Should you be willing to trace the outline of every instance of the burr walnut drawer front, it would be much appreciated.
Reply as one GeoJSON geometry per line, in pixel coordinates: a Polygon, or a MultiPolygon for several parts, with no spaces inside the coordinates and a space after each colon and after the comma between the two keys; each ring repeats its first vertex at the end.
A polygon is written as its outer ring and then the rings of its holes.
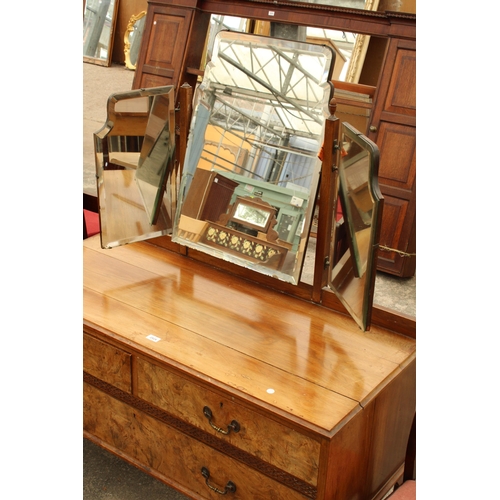
{"type": "Polygon", "coordinates": [[[84,371],[129,393],[131,392],[131,382],[132,376],[131,361],[132,355],[118,348],[84,333],[83,342],[83,363],[84,371]]]}
{"type": "Polygon", "coordinates": [[[136,363],[137,373],[137,396],[142,399],[226,442],[265,462],[270,464],[314,486],[317,484],[320,443],[316,440],[239,404],[229,396],[222,396],[146,360],[138,358],[136,363]]]}
{"type": "Polygon", "coordinates": [[[111,396],[88,384],[84,384],[84,424],[88,437],[95,438],[113,451],[119,450],[121,456],[194,498],[215,499],[224,493],[228,499],[248,500],[263,499],[286,500],[303,500],[314,497],[316,494],[303,494],[273,479],[189,436],[158,419],[111,396]]]}

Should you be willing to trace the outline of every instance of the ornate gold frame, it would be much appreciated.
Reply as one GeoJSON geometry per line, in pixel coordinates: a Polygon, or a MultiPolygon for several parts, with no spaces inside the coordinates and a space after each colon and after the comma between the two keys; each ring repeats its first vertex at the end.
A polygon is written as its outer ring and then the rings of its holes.
{"type": "Polygon", "coordinates": [[[129,40],[130,34],[133,32],[135,23],[146,15],[146,11],[143,11],[136,15],[132,15],[128,23],[124,36],[124,47],[125,65],[127,69],[136,70],[136,65],[131,63],[130,58],[130,52],[131,44],[129,40]]]}
{"type": "MultiPolygon", "coordinates": [[[[370,36],[358,33],[356,37],[356,41],[353,48],[345,79],[346,82],[354,83],[358,83],[363,66],[368,47],[370,40],[370,36]]],[[[380,0],[366,0],[365,6],[365,10],[377,11],[380,0]]]]}

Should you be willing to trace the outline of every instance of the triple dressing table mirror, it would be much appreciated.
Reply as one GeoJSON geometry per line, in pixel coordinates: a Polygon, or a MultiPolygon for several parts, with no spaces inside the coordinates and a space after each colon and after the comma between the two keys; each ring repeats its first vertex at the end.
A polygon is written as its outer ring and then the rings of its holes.
{"type": "Polygon", "coordinates": [[[321,256],[330,267],[326,288],[334,292],[362,330],[369,330],[375,278],[375,263],[382,205],[377,183],[378,149],[374,144],[348,124],[343,124],[331,158],[333,175],[323,176],[334,187],[334,197],[327,201],[328,214],[319,214],[318,192],[322,161],[320,157],[326,134],[332,90],[330,80],[335,54],[328,46],[223,31],[217,34],[211,61],[195,96],[190,130],[182,169],[176,168],[173,159],[175,123],[172,88],[144,89],[111,96],[108,105],[108,123],[96,135],[96,160],[101,223],[101,247],[106,248],[167,235],[187,253],[191,249],[249,270],[258,274],[296,286],[301,284],[300,279],[307,253],[313,218],[340,220],[336,208],[342,205],[342,221],[331,225],[329,255],[321,256]],[[150,130],[142,133],[139,153],[126,150],[131,133],[123,131],[125,115],[117,116],[120,105],[133,109],[140,101],[146,105],[142,112],[150,130]],[[131,154],[139,155],[136,168],[123,158],[131,154]],[[132,219],[117,203],[134,206],[132,219]],[[132,185],[134,198],[124,199],[124,186],[129,198],[132,185]]]}

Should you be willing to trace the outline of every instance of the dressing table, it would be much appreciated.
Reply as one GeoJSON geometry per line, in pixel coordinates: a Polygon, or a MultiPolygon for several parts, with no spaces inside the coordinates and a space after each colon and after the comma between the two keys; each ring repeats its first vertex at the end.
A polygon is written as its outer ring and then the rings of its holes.
{"type": "MultiPolygon", "coordinates": [[[[234,87],[220,86],[226,75],[216,56],[196,101],[187,149],[172,146],[172,125],[172,87],[144,89],[109,97],[108,116],[114,116],[94,137],[102,234],[84,240],[84,436],[193,499],[299,499],[338,500],[381,499],[402,476],[407,441],[415,412],[416,343],[414,321],[373,306],[373,281],[380,225],[376,179],[377,148],[359,133],[344,126],[340,131],[333,100],[323,125],[309,133],[310,142],[323,147],[320,162],[316,151],[300,150],[310,166],[308,185],[298,186],[293,167],[280,188],[283,193],[303,192],[303,201],[292,195],[290,205],[303,220],[303,231],[272,233],[279,208],[267,209],[279,183],[261,187],[250,177],[245,185],[234,172],[248,164],[236,164],[235,170],[213,169],[235,191],[222,203],[226,216],[211,222],[222,209],[193,212],[189,194],[196,185],[193,179],[210,151],[211,140],[201,145],[203,152],[196,157],[194,137],[212,137],[210,128],[226,117],[217,102],[229,107],[236,91],[245,92],[244,82],[233,75],[234,87]],[[230,224],[236,221],[246,227],[232,227],[232,231],[256,230],[250,241],[269,236],[276,246],[290,236],[286,254],[291,266],[269,266],[202,243],[211,223],[230,224]],[[145,105],[143,138],[137,166],[129,168],[111,162],[130,140],[121,130],[116,117],[138,119],[137,102],[145,105]],[[313,284],[300,281],[315,207],[319,209],[313,284]],[[118,215],[109,200],[117,198],[138,209],[142,223],[123,224],[117,233],[108,229],[118,215]],[[363,229],[353,219],[345,220],[348,245],[338,245],[336,215],[338,195],[342,201],[346,218],[354,209],[363,229]],[[367,182],[350,189],[350,166],[366,166],[367,182]],[[265,222],[238,209],[241,204],[266,212],[265,222]],[[182,225],[186,215],[201,227],[198,239],[182,225]],[[159,174],[144,189],[145,172],[159,174]],[[150,169],[152,161],[160,156],[163,169],[150,169]],[[154,184],[164,197],[147,195],[154,184]],[[203,133],[195,134],[206,111],[203,133]],[[246,189],[252,197],[240,197],[237,189],[246,189]],[[181,170],[176,159],[185,158],[181,170]],[[213,215],[193,217],[197,212],[213,215]]],[[[332,61],[328,50],[307,44],[274,41],[271,47],[259,37],[220,34],[217,56],[230,63],[229,48],[240,61],[248,48],[275,61],[278,52],[289,61],[307,57],[315,61],[327,81],[332,61]]],[[[318,121],[331,97],[331,89],[318,78],[318,103],[300,96],[286,101],[293,106],[293,135],[275,147],[288,155],[286,165],[293,164],[302,124],[314,130],[309,120],[318,121]]],[[[276,88],[271,91],[252,92],[252,99],[265,101],[269,113],[280,112],[283,100],[276,101],[276,88]]],[[[302,63],[289,66],[289,79],[280,89],[280,98],[285,97],[294,72],[304,72],[302,63]]],[[[231,108],[254,123],[259,119],[243,105],[231,108]]],[[[233,137],[234,127],[221,132],[221,144],[233,137]]],[[[220,153],[212,163],[220,166],[228,157],[220,153]]],[[[262,141],[254,128],[251,148],[262,141]]]]}

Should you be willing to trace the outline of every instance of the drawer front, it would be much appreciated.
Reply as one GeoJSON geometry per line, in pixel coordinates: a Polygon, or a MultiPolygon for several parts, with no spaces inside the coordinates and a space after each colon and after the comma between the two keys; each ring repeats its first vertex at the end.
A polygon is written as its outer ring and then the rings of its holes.
{"type": "Polygon", "coordinates": [[[217,499],[221,495],[210,487],[224,493],[229,481],[235,485],[236,491],[226,491],[226,499],[253,500],[257,498],[280,500],[303,500],[311,497],[305,496],[229,457],[190,437],[141,411],[126,404],[90,385],[84,383],[84,428],[91,435],[105,442],[113,452],[119,451],[126,459],[188,495],[198,498],[217,499]],[[208,480],[202,473],[202,469],[208,470],[208,480]]]}
{"type": "Polygon", "coordinates": [[[131,382],[132,378],[131,371],[131,354],[95,338],[84,333],[83,342],[83,363],[84,371],[119,388],[124,391],[131,393],[131,382]]]}
{"type": "Polygon", "coordinates": [[[189,423],[278,468],[314,486],[317,485],[320,446],[319,442],[271,419],[263,416],[236,403],[229,397],[223,397],[182,377],[159,366],[150,363],[138,357],[136,365],[137,369],[137,396],[189,423]],[[209,419],[204,411],[207,406],[213,416],[209,419]],[[231,426],[232,422],[238,422],[239,430],[235,432],[235,426],[231,426]]]}

